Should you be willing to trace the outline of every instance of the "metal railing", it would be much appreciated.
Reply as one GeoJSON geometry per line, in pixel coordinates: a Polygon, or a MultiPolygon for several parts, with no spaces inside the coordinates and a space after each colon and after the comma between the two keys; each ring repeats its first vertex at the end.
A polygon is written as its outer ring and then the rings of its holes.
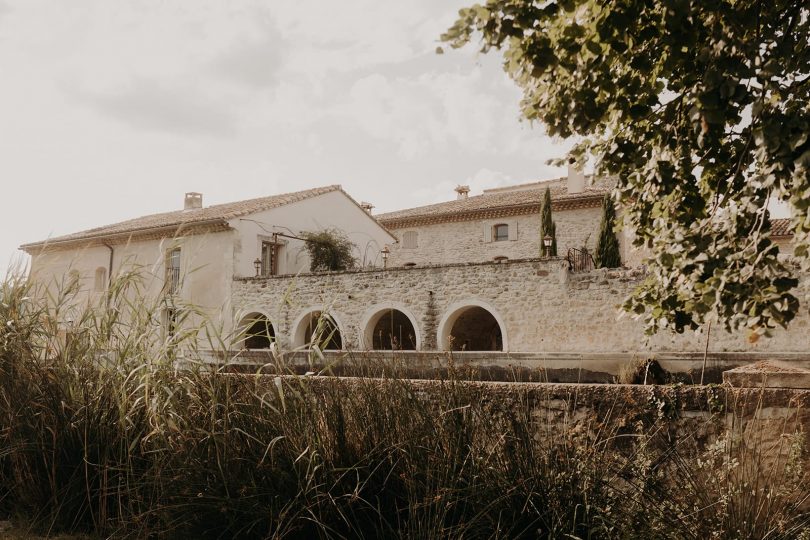
{"type": "Polygon", "coordinates": [[[570,271],[575,273],[582,272],[588,272],[594,270],[596,267],[595,261],[591,253],[585,248],[581,249],[569,248],[566,258],[567,259],[570,271]]]}

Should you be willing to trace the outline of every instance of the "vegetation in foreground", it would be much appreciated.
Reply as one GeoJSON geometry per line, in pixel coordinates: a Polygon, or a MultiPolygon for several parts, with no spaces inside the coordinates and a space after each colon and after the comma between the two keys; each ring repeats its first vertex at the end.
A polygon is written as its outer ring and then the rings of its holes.
{"type": "MultiPolygon", "coordinates": [[[[654,404],[623,423],[606,417],[574,420],[564,413],[557,419],[538,414],[535,404],[520,400],[505,408],[481,398],[480,388],[452,379],[441,382],[441,392],[429,395],[403,379],[330,379],[227,374],[198,363],[191,333],[164,337],[155,321],[161,307],[139,300],[137,279],[124,277],[112,284],[103,310],[69,310],[76,287],[69,283],[45,308],[22,279],[11,278],[0,286],[0,517],[32,522],[40,534],[80,533],[119,538],[744,538],[810,538],[806,471],[803,438],[787,431],[779,458],[768,459],[757,445],[746,444],[738,422],[700,450],[693,447],[695,433],[680,434],[674,442],[669,413],[654,404]],[[68,313],[73,323],[69,336],[60,335],[58,324],[68,313]],[[176,370],[179,349],[184,351],[184,369],[176,370]]],[[[193,309],[181,311],[192,321],[193,309]]]]}
{"type": "Polygon", "coordinates": [[[575,139],[569,156],[582,164],[593,158],[597,173],[615,178],[623,223],[633,231],[634,244],[647,250],[647,279],[625,303],[625,308],[643,318],[649,331],[697,329],[711,322],[726,329],[747,329],[752,342],[791,322],[806,299],[793,264],[785,261],[770,234],[769,210],[776,199],[790,209],[794,257],[805,274],[810,268],[810,5],[806,0],[736,0],[732,1],[634,0],[607,2],[592,0],[551,0],[537,3],[517,0],[485,0],[460,10],[458,19],[441,38],[452,47],[479,46],[481,52],[502,54],[504,69],[522,91],[521,110],[527,120],[541,122],[549,135],[575,139]]]}

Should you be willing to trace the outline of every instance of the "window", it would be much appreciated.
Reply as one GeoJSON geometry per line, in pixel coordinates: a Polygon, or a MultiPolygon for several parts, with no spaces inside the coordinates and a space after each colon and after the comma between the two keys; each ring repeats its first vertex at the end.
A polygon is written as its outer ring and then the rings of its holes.
{"type": "Polygon", "coordinates": [[[106,268],[102,267],[98,267],[95,272],[94,289],[97,292],[102,292],[106,289],[107,273],[106,268]]]}
{"type": "Polygon", "coordinates": [[[505,241],[509,240],[509,228],[508,224],[498,224],[493,227],[493,241],[505,241]]]}
{"type": "Polygon", "coordinates": [[[165,326],[166,336],[168,339],[172,339],[176,336],[178,327],[178,314],[177,309],[173,307],[168,307],[165,312],[165,326]]]}
{"type": "Polygon", "coordinates": [[[408,231],[403,234],[403,248],[408,249],[414,249],[418,247],[418,231],[408,231]]]}
{"type": "Polygon", "coordinates": [[[181,251],[179,247],[171,250],[167,253],[166,264],[166,271],[165,286],[168,294],[177,294],[180,289],[180,265],[181,251]]]}
{"type": "Polygon", "coordinates": [[[408,268],[412,268],[417,266],[418,265],[414,262],[407,262],[403,264],[403,267],[408,268]]]}
{"type": "Polygon", "coordinates": [[[278,275],[278,266],[279,244],[271,241],[263,241],[261,245],[261,267],[260,272],[262,276],[278,275]]]}
{"type": "Polygon", "coordinates": [[[503,263],[508,262],[508,257],[506,256],[497,256],[493,258],[493,261],[499,263],[503,263]]]}

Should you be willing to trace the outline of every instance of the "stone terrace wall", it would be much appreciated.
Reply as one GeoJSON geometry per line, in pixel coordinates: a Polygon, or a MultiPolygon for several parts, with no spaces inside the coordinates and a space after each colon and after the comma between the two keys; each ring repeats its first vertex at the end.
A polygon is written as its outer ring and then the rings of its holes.
{"type": "MultiPolygon", "coordinates": [[[[282,348],[293,344],[291,339],[305,314],[317,310],[329,311],[340,327],[345,348],[360,350],[367,348],[363,338],[366,323],[377,313],[392,308],[405,312],[415,324],[421,351],[447,348],[437,339],[449,315],[466,306],[482,306],[494,314],[502,327],[505,350],[516,353],[644,353],[669,351],[702,355],[706,345],[706,336],[690,332],[682,335],[660,335],[648,340],[643,333],[641,324],[625,314],[620,315],[618,307],[643,277],[641,270],[599,270],[582,274],[569,274],[565,261],[549,259],[377,270],[238,279],[233,284],[233,304],[237,318],[251,312],[261,312],[271,320],[282,348]]],[[[777,330],[774,337],[750,344],[743,332],[735,335],[712,329],[709,352],[807,353],[810,349],[807,314],[805,309],[787,331],[777,330]]]]}

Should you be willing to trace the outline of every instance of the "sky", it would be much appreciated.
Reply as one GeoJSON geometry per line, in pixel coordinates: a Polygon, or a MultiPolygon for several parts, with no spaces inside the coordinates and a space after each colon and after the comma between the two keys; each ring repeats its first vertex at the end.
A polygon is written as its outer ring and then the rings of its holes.
{"type": "Polygon", "coordinates": [[[376,213],[454,199],[456,184],[470,184],[474,195],[485,188],[562,176],[566,172],[546,165],[547,159],[564,156],[569,144],[545,136],[542,127],[520,120],[518,88],[503,72],[498,55],[480,55],[474,46],[437,54],[438,36],[453,23],[459,9],[473,0],[345,0],[340,2],[251,0],[0,0],[0,276],[12,262],[24,262],[17,245],[157,212],[181,209],[185,191],[203,192],[205,206],[338,183],[355,199],[374,203],[376,213]]]}

